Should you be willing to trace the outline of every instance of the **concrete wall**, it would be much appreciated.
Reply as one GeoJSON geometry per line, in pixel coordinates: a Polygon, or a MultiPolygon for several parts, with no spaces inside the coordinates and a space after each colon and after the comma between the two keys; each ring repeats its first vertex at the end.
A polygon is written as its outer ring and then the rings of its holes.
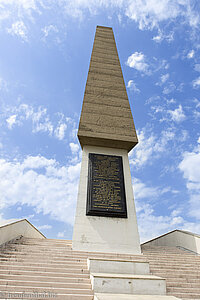
{"type": "Polygon", "coordinates": [[[24,219],[9,224],[3,225],[5,226],[0,226],[0,245],[1,245],[17,237],[23,235],[21,236],[32,238],[45,238],[45,236],[36,229],[28,220],[24,219]]]}
{"type": "Polygon", "coordinates": [[[186,231],[179,230],[175,230],[173,231],[168,233],[160,237],[154,239],[143,244],[143,248],[147,246],[172,246],[174,247],[179,246],[200,254],[200,236],[194,234],[186,231]]]}
{"type": "Polygon", "coordinates": [[[75,222],[73,236],[73,241],[72,246],[74,250],[105,252],[116,253],[137,254],[141,254],[140,245],[136,215],[133,194],[131,179],[130,166],[129,168],[128,154],[127,150],[101,147],[88,146],[84,146],[83,150],[81,171],[77,205],[75,222]],[[108,217],[86,216],[87,189],[88,175],[88,157],[89,153],[95,153],[113,155],[122,156],[123,163],[125,187],[127,207],[128,218],[114,218],[108,217]]]}

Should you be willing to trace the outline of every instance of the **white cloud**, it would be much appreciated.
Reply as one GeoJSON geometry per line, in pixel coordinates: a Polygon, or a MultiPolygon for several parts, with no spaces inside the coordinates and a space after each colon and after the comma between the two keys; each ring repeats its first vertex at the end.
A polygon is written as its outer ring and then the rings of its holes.
{"type": "MultiPolygon", "coordinates": [[[[89,14],[94,16],[106,9],[108,16],[117,15],[119,19],[119,10],[120,12],[120,19],[125,16],[137,23],[139,28],[143,30],[148,29],[159,28],[159,24],[164,21],[173,21],[179,16],[179,23],[186,23],[195,28],[198,28],[199,22],[199,15],[198,11],[193,4],[193,1],[187,0],[159,0],[161,1],[151,0],[95,0],[91,1],[87,0],[64,0],[55,2],[50,0],[0,0],[1,10],[0,15],[0,19],[4,20],[10,18],[17,21],[20,19],[27,17],[34,21],[34,16],[33,12],[38,14],[42,14],[44,9],[53,12],[58,19],[60,16],[76,18],[82,20],[89,14]]],[[[53,25],[55,24],[47,25],[47,27],[53,25]]]]}
{"type": "Polygon", "coordinates": [[[135,199],[147,199],[147,202],[150,198],[151,199],[151,203],[153,203],[153,200],[159,198],[161,195],[170,191],[170,188],[161,188],[149,186],[147,185],[139,179],[138,178],[134,178],[133,185],[133,187],[135,199]]]}
{"type": "Polygon", "coordinates": [[[148,65],[145,61],[145,57],[143,53],[139,52],[136,52],[134,53],[130,56],[128,58],[126,64],[130,67],[142,72],[147,73],[149,72],[148,69],[149,66],[148,65]]]}
{"type": "Polygon", "coordinates": [[[129,153],[130,163],[130,164],[135,166],[138,168],[145,165],[145,164],[149,163],[151,164],[154,157],[154,159],[159,157],[161,153],[165,152],[167,148],[167,144],[172,140],[174,139],[175,133],[169,129],[170,130],[166,131],[165,130],[161,132],[161,136],[159,138],[153,134],[151,133],[148,137],[148,134],[144,128],[143,130],[139,131],[138,136],[139,142],[137,146],[129,153]]]}
{"type": "Polygon", "coordinates": [[[166,74],[161,76],[161,82],[164,83],[169,79],[169,73],[166,74]]]}
{"type": "Polygon", "coordinates": [[[24,23],[22,22],[24,21],[18,21],[14,23],[13,22],[12,27],[7,30],[9,34],[18,36],[19,37],[23,40],[26,41],[28,40],[27,35],[27,29],[24,23]]]}
{"type": "Polygon", "coordinates": [[[198,145],[194,149],[192,152],[186,152],[183,154],[183,158],[179,166],[180,171],[183,173],[183,177],[184,177],[186,181],[186,185],[190,196],[190,200],[189,202],[188,209],[190,216],[194,217],[200,220],[200,166],[200,147],[199,143],[200,139],[198,139],[198,145]]]}
{"type": "Polygon", "coordinates": [[[172,230],[182,227],[184,223],[184,219],[180,216],[173,216],[173,212],[170,214],[164,216],[156,214],[153,207],[149,204],[140,201],[136,201],[136,206],[137,216],[139,231],[141,239],[141,242],[144,242],[150,239],[154,238],[172,230]]]}
{"type": "Polygon", "coordinates": [[[33,207],[36,213],[43,213],[44,215],[48,214],[53,219],[65,222],[73,225],[76,202],[80,170],[80,162],[72,165],[62,166],[55,160],[50,159],[40,156],[33,157],[29,156],[21,162],[16,160],[12,161],[7,161],[3,159],[0,160],[0,200],[1,198],[0,208],[3,209],[17,204],[21,206],[25,204],[33,207]]]}
{"type": "MultiPolygon", "coordinates": [[[[72,118],[66,117],[60,113],[55,113],[51,116],[48,114],[47,109],[41,106],[37,107],[33,107],[33,106],[23,103],[15,107],[11,106],[7,107],[4,114],[5,114],[6,118],[5,120],[9,129],[11,129],[15,126],[23,126],[27,120],[31,121],[32,127],[32,133],[36,133],[43,132],[47,133],[49,136],[53,136],[61,141],[65,138],[67,129],[69,124],[70,129],[67,135],[73,135],[74,133],[75,122],[72,118]]],[[[75,136],[69,136],[73,138],[75,136]]]]}
{"type": "Polygon", "coordinates": [[[61,123],[55,130],[54,132],[56,137],[60,140],[63,140],[65,136],[65,132],[67,128],[67,124],[63,123],[61,123]]]}
{"type": "Polygon", "coordinates": [[[192,85],[193,83],[193,88],[199,88],[200,84],[200,77],[196,78],[194,81],[193,79],[192,85]]]}
{"type": "Polygon", "coordinates": [[[153,29],[154,27],[158,27],[158,23],[168,20],[172,20],[179,16],[183,17],[191,26],[197,27],[199,23],[199,17],[198,12],[193,9],[192,4],[189,0],[183,0],[185,1],[177,0],[163,0],[159,1],[153,0],[135,0],[129,2],[126,8],[126,15],[131,19],[138,23],[140,29],[153,29]]]}
{"type": "Polygon", "coordinates": [[[71,151],[74,155],[75,154],[80,150],[80,146],[78,144],[74,143],[70,143],[70,145],[69,143],[71,151]]]}
{"type": "Polygon", "coordinates": [[[45,225],[37,226],[37,229],[40,230],[47,230],[52,228],[52,225],[46,224],[45,225]]]}
{"type": "Polygon", "coordinates": [[[165,86],[163,90],[163,94],[168,94],[174,91],[176,88],[175,84],[172,82],[170,82],[166,85],[168,86],[165,86]]]}
{"type": "Polygon", "coordinates": [[[62,232],[58,232],[57,237],[59,238],[63,238],[64,237],[66,232],[64,231],[62,232]]]}
{"type": "Polygon", "coordinates": [[[171,32],[167,35],[160,31],[162,30],[158,29],[158,35],[153,37],[152,40],[158,43],[160,43],[164,40],[165,40],[169,43],[173,41],[174,39],[174,32],[171,32]]]}
{"type": "Polygon", "coordinates": [[[54,25],[50,24],[52,25],[44,26],[46,27],[42,28],[42,33],[43,31],[45,39],[47,37],[48,37],[49,34],[53,32],[57,32],[56,33],[58,32],[58,28],[54,25]]]}
{"type": "Polygon", "coordinates": [[[193,58],[195,54],[195,52],[196,51],[192,50],[188,52],[187,57],[189,59],[193,58]]]}
{"type": "Polygon", "coordinates": [[[156,83],[156,85],[161,86],[168,80],[170,76],[169,73],[168,73],[161,75],[160,80],[160,81],[156,83]]]}
{"type": "Polygon", "coordinates": [[[129,89],[134,91],[136,93],[140,93],[140,91],[137,87],[136,83],[132,80],[129,80],[127,85],[127,89],[128,87],[129,89]]]}
{"type": "Polygon", "coordinates": [[[13,115],[8,118],[6,120],[8,128],[11,129],[13,128],[14,124],[16,124],[17,121],[16,120],[17,115],[13,115]]]}
{"type": "Polygon", "coordinates": [[[178,105],[180,106],[176,109],[174,110],[170,110],[166,111],[168,112],[169,115],[170,113],[171,118],[173,121],[178,123],[183,121],[187,118],[186,117],[184,113],[183,109],[181,105],[178,105]]]}

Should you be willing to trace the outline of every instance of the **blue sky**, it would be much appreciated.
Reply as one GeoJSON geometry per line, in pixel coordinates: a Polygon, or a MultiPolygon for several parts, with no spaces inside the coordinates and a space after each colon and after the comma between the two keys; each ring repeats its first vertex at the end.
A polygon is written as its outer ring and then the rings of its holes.
{"type": "Polygon", "coordinates": [[[111,26],[114,32],[125,82],[139,140],[139,144],[130,152],[130,162],[141,242],[177,228],[200,233],[200,132],[199,128],[200,116],[200,61],[199,57],[200,49],[200,4],[198,0],[111,0],[76,0],[72,1],[64,0],[0,0],[0,190],[0,222],[4,224],[8,220],[26,218],[50,238],[58,238],[71,239],[75,212],[81,160],[81,150],[76,136],[96,25],[111,26]]]}

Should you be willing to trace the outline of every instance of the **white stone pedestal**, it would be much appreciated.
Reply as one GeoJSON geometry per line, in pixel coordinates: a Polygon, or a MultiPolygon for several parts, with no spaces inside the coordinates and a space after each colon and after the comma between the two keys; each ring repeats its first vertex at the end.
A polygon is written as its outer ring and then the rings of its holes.
{"type": "Polygon", "coordinates": [[[116,253],[123,254],[141,254],[140,244],[136,216],[133,194],[131,176],[128,158],[128,154],[127,150],[102,147],[88,146],[84,146],[83,150],[81,171],[77,205],[72,244],[73,250],[78,250],[96,252],[116,253]],[[94,153],[121,156],[123,161],[124,181],[125,185],[126,201],[128,218],[99,217],[95,216],[86,216],[87,189],[88,177],[88,157],[89,153],[94,153]]]}

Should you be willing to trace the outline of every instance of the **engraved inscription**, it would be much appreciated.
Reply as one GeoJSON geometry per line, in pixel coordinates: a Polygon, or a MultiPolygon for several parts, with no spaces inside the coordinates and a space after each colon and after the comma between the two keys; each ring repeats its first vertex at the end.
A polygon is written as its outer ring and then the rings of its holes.
{"type": "Polygon", "coordinates": [[[89,156],[88,186],[87,203],[87,207],[86,214],[89,215],[101,216],[118,217],[127,218],[126,202],[124,184],[122,157],[118,156],[97,154],[90,153],[89,156]]]}

